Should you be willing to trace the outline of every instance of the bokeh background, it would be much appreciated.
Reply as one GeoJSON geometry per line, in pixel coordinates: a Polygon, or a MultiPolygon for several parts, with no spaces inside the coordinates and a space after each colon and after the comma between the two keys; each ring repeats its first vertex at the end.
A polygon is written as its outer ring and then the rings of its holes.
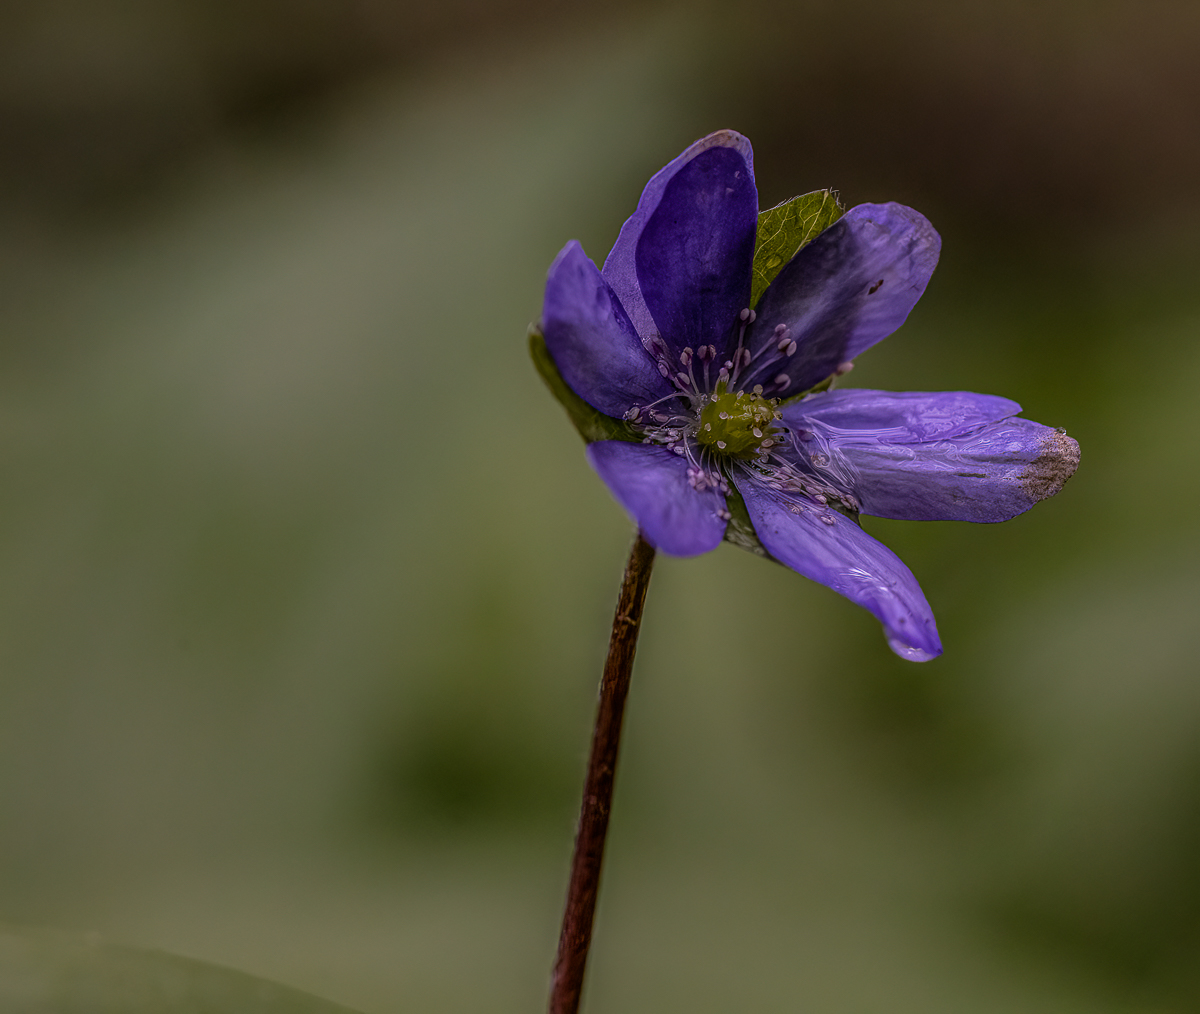
{"type": "Polygon", "coordinates": [[[647,607],[585,1007],[600,1012],[1179,1012],[1200,1010],[1200,245],[1200,7],[1191,0],[948,0],[569,5],[541,0],[449,0],[437,6],[375,0],[10,0],[0,11],[0,920],[88,931],[234,966],[376,1013],[538,1010],[545,1000],[598,675],[630,526],[586,465],[578,439],[527,363],[524,341],[549,261],[569,237],[601,260],[649,175],[699,135],[729,125],[753,138],[763,205],[829,185],[849,204],[895,198],[925,211],[944,235],[942,265],[907,326],[859,361],[851,386],[1000,393],[1081,441],[1082,468],[1057,498],[1003,526],[866,522],[913,567],[938,615],[946,656],[921,667],[892,657],[873,619],[828,591],[727,546],[696,561],[660,560],[647,607]]]}

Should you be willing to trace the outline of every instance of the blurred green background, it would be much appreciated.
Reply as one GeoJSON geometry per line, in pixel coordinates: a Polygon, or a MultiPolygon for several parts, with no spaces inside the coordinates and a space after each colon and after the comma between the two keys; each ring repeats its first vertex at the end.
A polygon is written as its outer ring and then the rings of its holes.
{"type": "Polygon", "coordinates": [[[1200,6],[1189,2],[851,2],[574,6],[527,0],[458,0],[438,6],[331,0],[11,0],[0,27],[0,920],[73,929],[231,965],[376,1013],[539,1010],[545,1000],[598,675],[630,526],[586,464],[578,439],[527,363],[524,340],[552,256],[571,237],[601,261],[649,175],[699,135],[728,125],[752,137],[763,205],[823,186],[839,188],[846,203],[898,199],[926,212],[944,236],[942,265],[906,328],[859,360],[852,386],[1001,393],[1081,441],[1082,468],[1058,497],[1004,526],[867,522],[916,572],[937,615],[947,654],[922,667],[893,658],[872,618],[827,590],[727,546],[700,560],[660,560],[647,607],[585,1005],[587,1011],[1044,1012],[1200,1011],[1200,287],[1200,6]]]}

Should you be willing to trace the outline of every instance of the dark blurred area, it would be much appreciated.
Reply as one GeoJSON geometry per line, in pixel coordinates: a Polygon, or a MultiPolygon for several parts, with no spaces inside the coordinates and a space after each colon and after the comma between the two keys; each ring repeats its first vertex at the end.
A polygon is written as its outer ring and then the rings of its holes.
{"type": "MultiPolygon", "coordinates": [[[[1015,235],[1061,231],[1089,240],[1110,232],[1132,202],[1143,219],[1194,213],[1200,165],[1200,72],[1195,56],[1200,30],[1200,9],[1185,0],[957,3],[946,0],[787,3],[762,0],[736,8],[705,4],[688,10],[707,64],[694,96],[703,110],[753,137],[765,177],[783,181],[787,164],[818,170],[849,194],[879,191],[1015,235]]],[[[11,0],[0,13],[4,57],[0,64],[0,169],[7,199],[61,214],[141,192],[207,146],[308,120],[343,89],[371,76],[420,73],[448,50],[529,39],[533,47],[561,45],[559,38],[596,31],[644,9],[627,2],[589,13],[549,0],[458,0],[436,5],[394,4],[385,0],[221,3],[210,0],[173,0],[167,3],[11,0]]],[[[764,201],[792,197],[785,182],[763,190],[764,201]]]]}
{"type": "Polygon", "coordinates": [[[516,33],[569,16],[569,10],[548,0],[450,0],[436,5],[324,0],[252,0],[246,3],[176,0],[165,3],[74,0],[48,4],[15,0],[0,11],[4,71],[0,91],[0,129],[3,182],[12,197],[49,213],[65,214],[139,194],[208,147],[297,125],[313,117],[339,91],[371,75],[420,72],[448,48],[485,45],[490,35],[516,33]]]}
{"type": "Polygon", "coordinates": [[[1004,526],[866,522],[918,575],[939,620],[947,655],[923,667],[894,659],[870,617],[824,590],[727,546],[702,560],[661,562],[649,597],[586,1007],[588,1011],[1182,1012],[1200,1010],[1200,627],[1200,423],[1193,408],[1200,377],[1200,5],[1182,2],[847,2],[574,6],[529,0],[445,3],[12,0],[0,10],[0,862],[0,919],[88,931],[240,967],[374,1011],[526,1010],[543,1002],[595,689],[628,530],[524,356],[549,260],[573,236],[601,261],[648,176],[699,135],[727,125],[752,138],[762,205],[830,185],[849,203],[898,199],[927,213],[945,238],[940,270],[906,328],[859,359],[849,386],[1003,393],[1081,441],[1082,468],[1060,496],[1004,526]]]}

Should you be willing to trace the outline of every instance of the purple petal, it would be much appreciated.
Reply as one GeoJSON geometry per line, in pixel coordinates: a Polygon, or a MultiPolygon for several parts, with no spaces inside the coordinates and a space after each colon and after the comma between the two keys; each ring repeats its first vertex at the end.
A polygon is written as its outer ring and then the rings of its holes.
{"type": "Polygon", "coordinates": [[[803,464],[815,452],[833,474],[850,477],[846,482],[864,513],[897,519],[996,522],[1008,520],[1061,489],[1080,461],[1077,442],[1051,427],[1014,417],[1021,407],[1005,398],[963,392],[898,394],[878,391],[846,390],[817,395],[784,408],[784,419],[797,435],[794,448],[803,464]]]}
{"type": "MultiPolygon", "coordinates": [[[[639,285],[639,249],[643,235],[670,189],[671,193],[662,217],[654,223],[655,247],[667,240],[663,233],[673,219],[683,216],[675,246],[688,248],[688,256],[697,258],[683,282],[695,282],[722,258],[719,250],[705,250],[705,229],[709,229],[708,241],[726,246],[725,257],[729,257],[729,244],[737,251],[747,242],[744,232],[749,229],[749,253],[742,268],[746,295],[740,295],[742,280],[715,280],[716,289],[704,302],[704,309],[695,308],[687,312],[692,316],[727,315],[726,309],[714,303],[729,301],[729,289],[735,293],[733,315],[746,305],[757,215],[757,196],[753,179],[753,156],[749,140],[734,131],[721,130],[696,142],[649,180],[634,214],[626,221],[602,271],[629,314],[638,334],[647,339],[661,333],[639,285]],[[731,200],[717,200],[713,222],[696,221],[700,209],[685,207],[689,190],[695,200],[720,198],[727,186],[732,186],[731,200]],[[706,177],[712,174],[728,176],[715,194],[702,187],[706,177]],[[730,203],[744,206],[731,224],[728,210],[719,215],[719,208],[730,203]],[[673,181],[701,156],[706,156],[698,169],[692,169],[676,187],[673,181]],[[732,235],[725,235],[733,223],[732,235]]],[[[657,270],[657,263],[668,250],[647,248],[647,270],[657,270]]],[[[680,339],[673,352],[705,342],[700,332],[680,339]]],[[[658,287],[677,277],[684,267],[672,264],[658,287]]],[[[716,320],[714,326],[728,327],[732,319],[716,320]]],[[[685,292],[673,292],[676,302],[686,298],[685,292]]],[[[673,328],[680,323],[672,318],[668,321],[673,328]]],[[[668,342],[679,336],[673,332],[668,342]]]]}
{"type": "Polygon", "coordinates": [[[1003,397],[966,392],[893,392],[863,389],[841,389],[817,394],[782,407],[783,418],[789,426],[802,427],[810,420],[846,434],[872,437],[894,443],[913,443],[960,435],[1020,413],[1021,405],[1003,397]]]}
{"type": "Polygon", "coordinates": [[[586,447],[589,460],[617,500],[635,520],[648,542],[667,553],[682,557],[698,555],[716,548],[723,538],[727,522],[718,514],[726,509],[724,496],[710,487],[702,492],[692,489],[687,476],[687,461],[660,446],[614,441],[598,441],[586,447]]]}
{"type": "Polygon", "coordinates": [[[943,653],[932,612],[914,576],[898,557],[847,517],[804,498],[791,496],[773,489],[746,468],[735,473],[735,482],[745,501],[755,532],[769,553],[786,566],[811,579],[825,585],[872,612],[882,623],[890,646],[900,656],[913,661],[926,661],[943,653]]]}
{"type": "Polygon", "coordinates": [[[637,246],[635,262],[639,286],[659,332],[671,352],[677,355],[686,346],[714,345],[722,359],[734,348],[730,341],[741,310],[748,307],[757,218],[757,192],[744,158],[731,148],[713,147],[703,152],[678,171],[664,189],[659,205],[644,226],[637,246]]]}
{"type": "Polygon", "coordinates": [[[576,240],[571,242],[561,251],[549,270],[545,293],[542,324],[548,350],[567,384],[594,408],[618,418],[634,405],[646,405],[672,392],[673,388],[660,374],[651,355],[645,349],[615,294],[576,240]]]}
{"type": "Polygon", "coordinates": [[[777,328],[785,326],[798,347],[790,358],[770,350],[740,386],[762,383],[768,394],[798,393],[815,385],[860,353],[896,330],[905,320],[927,286],[940,252],[940,237],[924,217],[910,208],[893,203],[858,205],[799,252],[781,271],[760,300],[757,319],[748,332],[748,347],[756,354],[762,346],[778,343],[777,328]],[[786,384],[775,383],[781,375],[789,378],[786,384]]]}

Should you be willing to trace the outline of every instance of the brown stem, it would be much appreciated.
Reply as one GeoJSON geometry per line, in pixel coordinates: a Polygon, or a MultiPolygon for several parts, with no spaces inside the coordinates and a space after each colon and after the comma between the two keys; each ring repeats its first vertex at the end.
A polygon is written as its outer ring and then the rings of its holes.
{"type": "Polygon", "coordinates": [[[602,678],[596,719],[586,778],[558,952],[553,972],[549,1014],[576,1014],[580,1002],[585,966],[589,949],[611,803],[624,707],[629,687],[641,617],[656,551],[639,533],[627,562],[613,625],[608,654],[602,678]]]}

